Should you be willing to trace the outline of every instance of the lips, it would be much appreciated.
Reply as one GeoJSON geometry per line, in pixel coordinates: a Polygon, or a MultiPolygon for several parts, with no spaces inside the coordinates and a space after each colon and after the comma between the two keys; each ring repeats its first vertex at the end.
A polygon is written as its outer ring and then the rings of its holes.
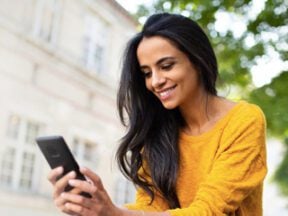
{"type": "Polygon", "coordinates": [[[165,89],[157,92],[160,97],[161,100],[165,100],[169,99],[169,98],[171,95],[176,86],[175,84],[175,86],[168,88],[165,89]]]}

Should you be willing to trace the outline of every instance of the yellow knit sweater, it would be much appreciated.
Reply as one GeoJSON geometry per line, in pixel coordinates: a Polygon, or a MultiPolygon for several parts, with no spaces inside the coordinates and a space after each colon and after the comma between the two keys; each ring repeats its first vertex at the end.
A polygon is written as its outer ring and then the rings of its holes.
{"type": "Polygon", "coordinates": [[[245,216],[262,216],[262,183],[267,172],[265,142],[265,119],[263,113],[257,106],[241,101],[230,110],[226,116],[219,120],[211,130],[198,136],[189,136],[184,133],[180,134],[179,146],[180,150],[180,168],[177,183],[177,194],[180,202],[181,208],[177,209],[170,209],[164,199],[158,193],[155,198],[152,204],[150,204],[150,197],[141,189],[137,189],[136,200],[135,204],[126,204],[127,208],[133,210],[156,211],[154,212],[167,211],[173,216],[210,216],[214,215],[245,216]]]}

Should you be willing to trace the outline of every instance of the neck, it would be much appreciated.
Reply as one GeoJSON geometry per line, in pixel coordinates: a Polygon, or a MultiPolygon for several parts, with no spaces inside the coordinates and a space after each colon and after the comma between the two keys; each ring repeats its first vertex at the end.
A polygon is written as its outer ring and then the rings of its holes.
{"type": "Polygon", "coordinates": [[[202,133],[205,128],[214,118],[217,112],[217,110],[215,110],[216,104],[219,99],[217,96],[210,95],[206,93],[193,100],[188,104],[179,108],[182,115],[185,121],[185,123],[184,132],[185,132],[192,135],[197,135],[202,133]]]}

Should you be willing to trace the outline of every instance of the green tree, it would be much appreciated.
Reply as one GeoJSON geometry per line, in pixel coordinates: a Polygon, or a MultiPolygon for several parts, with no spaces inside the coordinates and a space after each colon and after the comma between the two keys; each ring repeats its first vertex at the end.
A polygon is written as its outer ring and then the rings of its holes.
{"type": "Polygon", "coordinates": [[[268,133],[273,136],[282,139],[286,148],[283,159],[275,173],[275,179],[278,184],[281,191],[284,195],[288,196],[288,133],[288,96],[287,91],[288,75],[288,71],[285,71],[278,76],[273,79],[271,83],[263,86],[263,87],[253,90],[250,95],[250,99],[254,102],[260,105],[264,112],[265,113],[268,127],[268,133]]]}
{"type": "Polygon", "coordinates": [[[158,12],[166,12],[181,13],[191,18],[199,23],[210,37],[218,59],[219,65],[220,80],[218,84],[220,88],[227,84],[238,90],[237,93],[243,98],[245,98],[259,105],[263,110],[267,119],[268,134],[279,138],[283,140],[287,149],[283,160],[276,172],[275,179],[284,194],[288,196],[288,95],[288,72],[283,71],[268,84],[260,88],[256,88],[251,81],[251,67],[257,64],[257,60],[264,57],[269,59],[271,50],[278,54],[280,59],[284,62],[288,62],[288,0],[266,0],[263,9],[256,13],[251,13],[253,5],[256,1],[246,0],[163,0],[156,0],[152,6],[141,5],[138,10],[135,16],[141,20],[151,14],[158,12]],[[232,28],[228,26],[226,31],[219,31],[216,26],[217,20],[226,14],[232,18],[238,18],[245,24],[246,28],[241,35],[235,35],[232,28]]]}

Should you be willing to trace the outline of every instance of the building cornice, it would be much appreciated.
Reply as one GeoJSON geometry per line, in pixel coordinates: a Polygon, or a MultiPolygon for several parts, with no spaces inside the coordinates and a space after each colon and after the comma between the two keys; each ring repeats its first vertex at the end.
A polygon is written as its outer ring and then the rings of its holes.
{"type": "Polygon", "coordinates": [[[136,26],[140,25],[139,24],[139,22],[131,15],[129,11],[128,11],[115,0],[107,0],[108,3],[112,5],[116,9],[130,21],[136,26]]]}

